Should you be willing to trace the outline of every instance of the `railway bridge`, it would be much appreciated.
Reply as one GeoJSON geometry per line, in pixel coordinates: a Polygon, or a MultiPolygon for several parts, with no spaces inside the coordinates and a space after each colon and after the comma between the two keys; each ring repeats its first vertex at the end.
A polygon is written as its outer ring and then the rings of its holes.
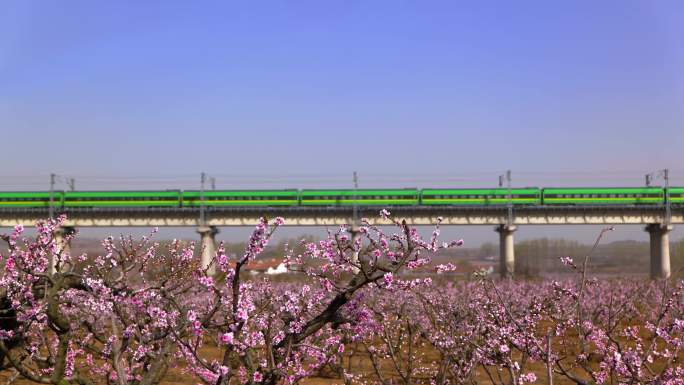
{"type": "MultiPolygon", "coordinates": [[[[642,225],[649,234],[650,242],[650,273],[652,278],[666,278],[670,276],[669,233],[675,224],[684,224],[684,205],[673,205],[667,208],[663,205],[523,206],[512,208],[501,206],[480,207],[474,206],[397,206],[390,209],[393,216],[404,219],[410,224],[416,226],[434,225],[439,217],[443,218],[442,225],[478,225],[492,226],[499,233],[500,245],[500,272],[504,277],[514,274],[514,234],[520,225],[642,225]]],[[[341,206],[319,207],[288,206],[284,207],[177,207],[137,208],[106,207],[90,208],[64,208],[61,212],[67,214],[68,221],[57,238],[78,227],[195,227],[201,236],[202,262],[206,266],[216,250],[215,236],[221,227],[236,226],[252,226],[263,216],[270,218],[281,216],[286,218],[286,226],[324,226],[353,225],[355,216],[368,218],[371,223],[379,225],[390,224],[377,215],[384,206],[341,206]]],[[[14,208],[0,210],[0,226],[5,227],[17,224],[32,225],[36,220],[50,216],[49,208],[14,208]]]]}

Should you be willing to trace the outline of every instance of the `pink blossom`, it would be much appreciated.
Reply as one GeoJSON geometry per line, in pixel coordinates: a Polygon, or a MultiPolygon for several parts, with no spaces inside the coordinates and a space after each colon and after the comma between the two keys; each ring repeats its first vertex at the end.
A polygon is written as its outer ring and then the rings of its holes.
{"type": "Polygon", "coordinates": [[[227,333],[222,333],[219,338],[219,342],[224,345],[232,345],[234,340],[234,337],[233,332],[229,332],[227,333]]]}
{"type": "Polygon", "coordinates": [[[263,376],[259,371],[255,371],[253,377],[253,381],[258,383],[263,381],[263,376]]]}
{"type": "Polygon", "coordinates": [[[393,280],[393,274],[390,272],[388,272],[384,274],[383,278],[385,285],[386,288],[390,288],[392,284],[393,280]]]}

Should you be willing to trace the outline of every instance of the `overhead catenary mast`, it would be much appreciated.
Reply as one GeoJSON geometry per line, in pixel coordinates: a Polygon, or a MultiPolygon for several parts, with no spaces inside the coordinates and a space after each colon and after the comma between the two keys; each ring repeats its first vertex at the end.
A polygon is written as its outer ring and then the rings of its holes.
{"type": "Polygon", "coordinates": [[[654,180],[658,178],[662,178],[664,187],[665,200],[664,204],[665,208],[665,212],[664,225],[668,227],[671,223],[671,202],[670,197],[669,174],[669,169],[665,169],[659,170],[649,173],[645,175],[645,179],[646,187],[652,187],[651,185],[654,180]]]}
{"type": "Polygon", "coordinates": [[[75,191],[75,178],[69,178],[63,177],[54,173],[51,173],[50,176],[49,204],[48,208],[49,214],[49,218],[54,218],[55,211],[54,208],[54,204],[55,186],[57,182],[61,180],[63,182],[67,184],[69,191],[75,191]]]}
{"type": "Polygon", "coordinates": [[[354,202],[353,207],[353,226],[357,226],[359,218],[358,215],[357,193],[358,187],[358,176],[356,171],[354,171],[353,174],[354,193],[353,198],[354,202]]]}
{"type": "Polygon", "coordinates": [[[512,198],[511,175],[511,170],[507,170],[506,173],[499,176],[499,187],[503,187],[504,181],[506,181],[507,185],[507,225],[510,226],[513,224],[513,209],[512,198]]]}

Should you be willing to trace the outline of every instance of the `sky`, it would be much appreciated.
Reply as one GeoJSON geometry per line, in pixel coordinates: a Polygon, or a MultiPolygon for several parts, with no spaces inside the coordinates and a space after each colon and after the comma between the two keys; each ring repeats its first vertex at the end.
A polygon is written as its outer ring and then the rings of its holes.
{"type": "MultiPolygon", "coordinates": [[[[511,169],[515,186],[573,186],[642,185],[645,173],[669,167],[673,184],[684,185],[684,41],[684,5],[681,1],[459,2],[412,1],[177,2],[7,1],[0,9],[0,142],[0,190],[47,190],[50,172],[60,175],[59,186],[73,176],[79,189],[198,188],[200,171],[216,178],[217,188],[282,188],[351,187],[351,173],[357,170],[361,187],[466,187],[495,185],[499,174],[511,169]]],[[[596,228],[530,229],[530,236],[557,234],[592,239],[596,228]]],[[[462,230],[478,242],[496,238],[492,230],[462,230]]],[[[646,238],[642,230],[630,228],[623,235],[646,238]]]]}

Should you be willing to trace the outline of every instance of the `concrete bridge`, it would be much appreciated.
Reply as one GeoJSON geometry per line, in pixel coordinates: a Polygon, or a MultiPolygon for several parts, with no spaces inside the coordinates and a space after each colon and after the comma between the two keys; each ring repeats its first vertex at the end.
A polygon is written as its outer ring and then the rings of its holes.
{"type": "MultiPolygon", "coordinates": [[[[413,226],[434,225],[439,217],[443,218],[442,225],[492,225],[499,234],[500,242],[500,270],[503,277],[514,274],[514,242],[513,235],[519,226],[530,225],[644,225],[650,237],[651,277],[656,278],[666,278],[670,276],[669,233],[672,229],[672,224],[684,224],[684,206],[672,206],[669,218],[664,206],[538,206],[515,207],[510,218],[507,207],[442,207],[409,206],[403,207],[393,207],[391,211],[393,216],[404,219],[413,226]]],[[[162,226],[197,227],[203,248],[202,262],[208,264],[216,249],[215,236],[220,226],[254,226],[262,215],[271,218],[279,216],[285,217],[287,226],[335,226],[353,223],[354,207],[348,207],[212,208],[204,208],[204,221],[200,220],[201,208],[72,208],[64,211],[69,218],[64,229],[57,237],[77,227],[151,227],[162,226]]],[[[37,220],[49,216],[48,209],[0,209],[0,227],[8,227],[18,224],[31,225],[37,220]]],[[[369,218],[371,223],[379,225],[389,224],[377,215],[383,207],[358,207],[358,216],[369,218]]]]}

